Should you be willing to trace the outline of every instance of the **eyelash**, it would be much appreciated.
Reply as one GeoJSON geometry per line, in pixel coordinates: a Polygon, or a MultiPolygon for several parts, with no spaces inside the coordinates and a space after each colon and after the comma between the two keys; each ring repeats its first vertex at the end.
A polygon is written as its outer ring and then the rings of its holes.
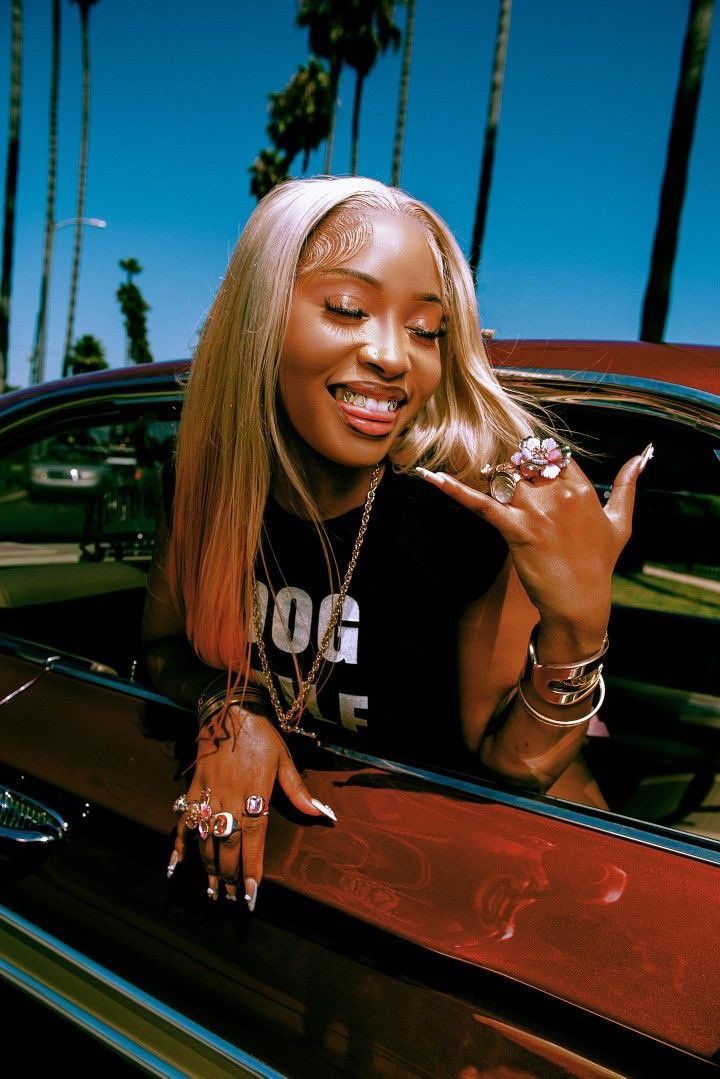
{"type": "MultiPolygon", "coordinates": [[[[367,312],[359,308],[347,308],[337,305],[332,304],[329,300],[325,300],[324,305],[326,310],[332,313],[352,318],[359,319],[367,316],[367,312]]],[[[448,331],[446,326],[442,325],[435,331],[425,330],[410,327],[411,331],[417,336],[427,340],[434,340],[445,337],[448,331]]]]}

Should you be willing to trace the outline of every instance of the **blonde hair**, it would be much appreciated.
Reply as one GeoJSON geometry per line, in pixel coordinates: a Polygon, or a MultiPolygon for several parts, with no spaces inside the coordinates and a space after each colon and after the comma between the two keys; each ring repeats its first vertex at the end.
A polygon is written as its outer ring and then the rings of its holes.
{"type": "Polygon", "coordinates": [[[449,470],[467,483],[478,483],[482,464],[505,459],[537,423],[499,384],[488,362],[481,334],[472,279],[467,263],[448,227],[429,207],[400,190],[366,178],[316,177],[279,184],[256,206],[240,237],[203,329],[190,372],[177,443],[175,496],[168,565],[171,590],[196,653],[211,666],[248,673],[253,632],[252,588],[272,470],[281,470],[322,537],[323,529],[313,494],[285,434],[277,403],[279,364],[296,278],[311,269],[350,258],[372,233],[367,211],[377,210],[411,216],[423,226],[441,278],[448,333],[441,342],[442,372],[439,388],[396,443],[390,457],[397,471],[411,471],[419,462],[428,468],[449,470]]]}

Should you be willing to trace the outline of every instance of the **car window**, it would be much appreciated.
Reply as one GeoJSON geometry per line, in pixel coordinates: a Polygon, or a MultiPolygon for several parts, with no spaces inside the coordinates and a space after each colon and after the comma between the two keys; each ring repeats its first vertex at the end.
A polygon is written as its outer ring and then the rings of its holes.
{"type": "Polygon", "coordinates": [[[552,413],[586,452],[577,456],[603,498],[607,495],[620,464],[652,442],[656,453],[639,482],[632,539],[621,557],[613,581],[613,607],[610,629],[611,648],[606,666],[608,697],[601,717],[610,736],[589,739],[586,756],[611,808],[630,816],[720,838],[720,783],[717,776],[720,742],[720,436],[665,416],[624,410],[609,403],[553,406],[552,413]]]}
{"type": "Polygon", "coordinates": [[[177,420],[148,411],[113,417],[112,423],[73,424],[31,441],[0,460],[0,631],[90,660],[95,667],[127,677],[139,652],[141,612],[160,495],[160,470],[173,452],[177,420]]]}

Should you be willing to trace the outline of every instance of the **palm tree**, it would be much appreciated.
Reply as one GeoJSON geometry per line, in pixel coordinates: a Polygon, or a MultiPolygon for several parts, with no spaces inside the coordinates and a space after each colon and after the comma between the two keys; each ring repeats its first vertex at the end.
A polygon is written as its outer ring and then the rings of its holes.
{"type": "Polygon", "coordinates": [[[289,163],[287,156],[274,149],[265,149],[260,151],[249,171],[251,175],[250,192],[259,201],[274,187],[279,183],[290,178],[288,171],[289,163]]]}
{"type": "Polygon", "coordinates": [[[0,284],[0,392],[4,392],[8,365],[10,304],[14,242],[15,214],[19,163],[22,61],[22,0],[13,0],[12,14],[11,69],[6,168],[2,264],[2,274],[0,284]]]}
{"type": "Polygon", "coordinates": [[[79,7],[81,26],[82,58],[82,96],[81,129],[74,239],[73,248],[69,305],[64,350],[63,375],[67,375],[69,364],[69,356],[74,326],[82,237],[86,183],[90,104],[90,60],[89,37],[89,10],[99,0],[70,0],[79,7]]]}
{"type": "Polygon", "coordinates": [[[52,48],[49,113],[48,161],[43,259],[39,304],[36,322],[35,336],[30,364],[30,384],[38,384],[43,381],[45,365],[48,309],[48,291],[51,272],[55,229],[55,197],[58,143],[58,97],[60,66],[60,41],[61,19],[60,0],[52,0],[52,48]]]}
{"type": "Polygon", "coordinates": [[[512,0],[500,0],[500,4],[485,133],[481,171],[469,262],[475,283],[479,266],[488,208],[502,95],[511,13],[512,0]]]}
{"type": "Polygon", "coordinates": [[[333,103],[330,77],[324,67],[316,59],[310,59],[308,66],[300,66],[283,91],[270,94],[268,134],[277,148],[287,155],[287,167],[298,153],[303,152],[303,174],[307,169],[310,153],[328,136],[333,103]]]}
{"type": "Polygon", "coordinates": [[[105,356],[105,351],[101,342],[92,335],[86,334],[76,341],[69,355],[69,370],[75,375],[100,370],[107,369],[108,365],[105,356]]]}
{"type": "Polygon", "coordinates": [[[390,47],[397,49],[401,38],[399,27],[394,23],[395,0],[349,0],[346,6],[348,31],[346,61],[356,72],[356,80],[353,106],[350,173],[357,176],[359,152],[359,125],[362,96],[365,80],[380,55],[390,47]]]}
{"type": "Polygon", "coordinates": [[[345,36],[344,15],[347,7],[346,0],[300,0],[299,10],[296,20],[297,25],[308,28],[310,49],[313,54],[329,62],[329,91],[332,104],[329,128],[327,136],[324,171],[327,175],[331,172],[337,104],[338,88],[344,62],[345,48],[345,36]]]}
{"type": "Polygon", "coordinates": [[[130,257],[130,258],[119,261],[119,266],[126,274],[126,284],[131,284],[133,277],[141,273],[143,268],[137,259],[130,257]]]}
{"type": "Polygon", "coordinates": [[[686,189],[689,160],[693,139],[705,57],[709,41],[714,0],[691,0],[679,74],[649,274],[644,300],[639,339],[650,342],[659,342],[663,340],[668,313],[672,275],[677,247],[681,216],[686,189]]]}
{"type": "Polygon", "coordinates": [[[133,281],[133,276],[142,273],[142,267],[136,258],[120,260],[119,265],[126,275],[126,279],[118,288],[116,294],[125,322],[126,337],[127,341],[126,356],[136,364],[149,363],[153,360],[147,337],[147,324],[146,315],[150,308],[137,285],[133,281]]]}
{"type": "Polygon", "coordinates": [[[407,11],[399,91],[399,97],[393,151],[391,178],[391,186],[399,186],[407,110],[411,62],[413,45],[415,10],[416,6],[415,0],[407,0],[407,11]]]}

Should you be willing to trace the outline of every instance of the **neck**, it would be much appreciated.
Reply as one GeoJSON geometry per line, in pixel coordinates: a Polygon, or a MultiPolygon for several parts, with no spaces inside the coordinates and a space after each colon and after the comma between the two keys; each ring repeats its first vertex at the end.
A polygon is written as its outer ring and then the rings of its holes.
{"type": "MultiPolygon", "coordinates": [[[[337,464],[310,451],[302,454],[302,462],[309,486],[317,505],[321,519],[325,520],[342,514],[365,503],[375,466],[354,468],[337,464]]],[[[282,508],[303,517],[307,516],[305,509],[282,471],[276,468],[272,476],[271,493],[282,508]]]]}

